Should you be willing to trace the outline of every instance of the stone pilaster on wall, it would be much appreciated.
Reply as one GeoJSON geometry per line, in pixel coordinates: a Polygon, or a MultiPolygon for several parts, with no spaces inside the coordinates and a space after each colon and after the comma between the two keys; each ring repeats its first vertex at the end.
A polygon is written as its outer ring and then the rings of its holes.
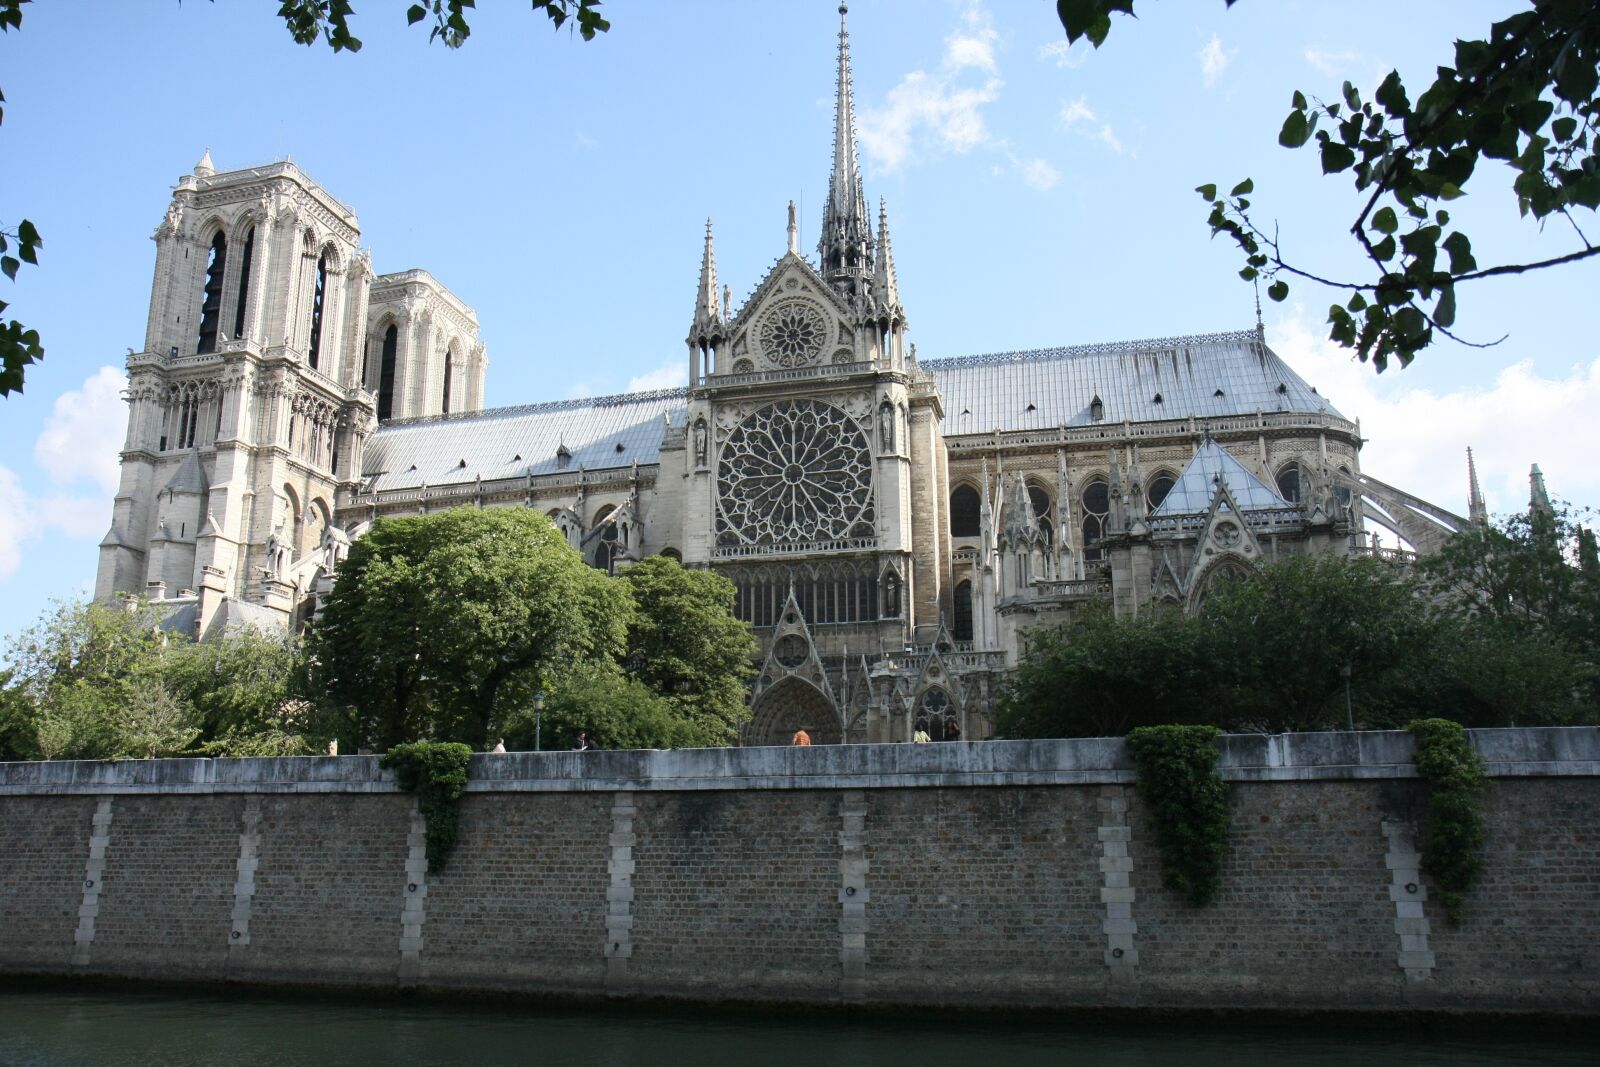
{"type": "Polygon", "coordinates": [[[398,944],[400,956],[399,977],[402,982],[414,981],[425,975],[425,969],[421,956],[424,946],[423,933],[427,887],[426,822],[419,809],[413,807],[407,839],[408,854],[405,866],[405,883],[401,916],[402,929],[398,944]]]}
{"type": "Polygon", "coordinates": [[[1101,845],[1100,869],[1102,873],[1101,899],[1104,907],[1102,925],[1106,940],[1104,959],[1112,979],[1118,982],[1131,982],[1137,974],[1138,952],[1134,939],[1138,930],[1132,911],[1136,893],[1130,881],[1134,863],[1127,847],[1132,835],[1128,819],[1128,788],[1122,785],[1101,786],[1097,805],[1101,822],[1097,835],[1101,845]]]}
{"type": "Polygon", "coordinates": [[[865,823],[867,811],[864,791],[850,790],[843,793],[840,800],[841,829],[839,833],[841,882],[839,892],[841,910],[840,921],[841,998],[846,1001],[858,1001],[864,999],[867,962],[867,904],[870,898],[866,880],[870,864],[865,851],[865,823]]]}
{"type": "Polygon", "coordinates": [[[609,838],[610,856],[608,863],[609,883],[606,894],[607,908],[605,917],[606,931],[604,953],[607,963],[606,984],[625,981],[628,975],[628,962],[632,954],[631,934],[633,923],[633,877],[635,864],[633,854],[636,838],[633,822],[636,811],[633,794],[626,792],[617,792],[612,807],[612,826],[609,838]]]}
{"type": "Polygon", "coordinates": [[[90,963],[104,872],[106,850],[108,845],[113,813],[113,798],[106,797],[99,800],[92,821],[89,855],[86,863],[78,926],[74,934],[72,961],[74,965],[82,966],[90,963]]]}
{"type": "Polygon", "coordinates": [[[255,874],[258,864],[258,853],[262,813],[260,795],[251,795],[246,798],[241,823],[239,855],[236,864],[237,877],[234,887],[234,904],[232,912],[228,948],[230,958],[240,955],[250,943],[249,927],[253,897],[256,889],[255,874]]]}
{"type": "Polygon", "coordinates": [[[1421,878],[1421,857],[1416,848],[1412,826],[1405,821],[1384,819],[1382,830],[1388,846],[1384,861],[1391,874],[1390,897],[1395,906],[1395,929],[1401,940],[1396,962],[1412,983],[1432,979],[1436,959],[1429,947],[1429,923],[1424,910],[1427,893],[1421,878]]]}

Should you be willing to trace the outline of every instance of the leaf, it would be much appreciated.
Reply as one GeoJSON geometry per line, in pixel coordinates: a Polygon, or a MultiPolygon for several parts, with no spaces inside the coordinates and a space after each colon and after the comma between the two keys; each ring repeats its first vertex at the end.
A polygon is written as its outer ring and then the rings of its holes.
{"type": "Polygon", "coordinates": [[[1433,315],[1434,321],[1439,326],[1447,329],[1454,323],[1456,311],[1456,300],[1453,286],[1445,286],[1441,291],[1433,315]]]}
{"type": "Polygon", "coordinates": [[[1303,146],[1309,138],[1311,133],[1311,127],[1303,110],[1290,111],[1284,122],[1278,138],[1280,145],[1287,148],[1298,148],[1303,146]]]}
{"type": "Polygon", "coordinates": [[[1345,81],[1342,87],[1342,95],[1344,100],[1350,109],[1355,110],[1359,110],[1361,106],[1359,93],[1351,82],[1345,81]]]}
{"type": "Polygon", "coordinates": [[[1285,282],[1280,280],[1272,283],[1268,289],[1268,297],[1275,302],[1281,302],[1285,300],[1289,293],[1289,285],[1285,282]]]}
{"type": "Polygon", "coordinates": [[[14,280],[20,264],[17,258],[10,256],[0,257],[0,272],[2,272],[9,278],[14,280]]]}
{"type": "Polygon", "coordinates": [[[1396,239],[1391,235],[1374,245],[1371,253],[1382,262],[1392,259],[1396,251],[1396,239]]]}
{"type": "Polygon", "coordinates": [[[1336,173],[1348,169],[1355,161],[1355,154],[1351,149],[1330,139],[1322,141],[1321,154],[1322,169],[1324,173],[1336,173]]]}
{"type": "Polygon", "coordinates": [[[1217,188],[1215,183],[1209,183],[1196,187],[1196,191],[1207,201],[1215,201],[1217,188]]]}
{"type": "Polygon", "coordinates": [[[1230,196],[1237,197],[1250,193],[1253,189],[1253,182],[1251,178],[1246,178],[1235,186],[1231,191],[1230,196]]]}
{"type": "Polygon", "coordinates": [[[1565,116],[1555,120],[1551,125],[1552,134],[1558,142],[1565,142],[1571,140],[1576,132],[1577,126],[1577,120],[1570,116],[1565,116]]]}
{"type": "Polygon", "coordinates": [[[1392,207],[1384,206],[1374,214],[1371,225],[1374,230],[1386,235],[1395,233],[1398,227],[1398,219],[1392,207]]]}
{"type": "Polygon", "coordinates": [[[407,10],[407,19],[408,25],[413,25],[426,17],[427,11],[425,7],[420,4],[414,4],[407,10]]]}
{"type": "Polygon", "coordinates": [[[1410,113],[1410,105],[1403,85],[1397,71],[1391,70],[1376,91],[1374,99],[1390,115],[1399,118],[1410,113]]]}
{"type": "Polygon", "coordinates": [[[1470,240],[1466,234],[1457,230],[1444,239],[1442,244],[1450,259],[1450,270],[1452,274],[1459,275],[1471,272],[1477,268],[1477,262],[1472,254],[1470,240]]]}

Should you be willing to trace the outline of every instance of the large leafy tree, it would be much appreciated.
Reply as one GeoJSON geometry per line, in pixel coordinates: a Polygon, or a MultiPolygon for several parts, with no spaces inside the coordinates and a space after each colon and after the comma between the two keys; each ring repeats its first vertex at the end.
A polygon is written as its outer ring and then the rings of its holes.
{"type": "MultiPolygon", "coordinates": [[[[1285,258],[1276,228],[1252,211],[1253,182],[1247,177],[1222,194],[1212,182],[1198,187],[1208,204],[1210,229],[1235,241],[1246,259],[1240,274],[1247,281],[1265,278],[1271,299],[1286,299],[1292,278],[1344,291],[1346,295],[1329,309],[1330,338],[1383,370],[1392,357],[1404,366],[1441,335],[1453,338],[1459,289],[1498,276],[1566,265],[1600,255],[1577,221],[1600,207],[1600,7],[1591,0],[1531,0],[1525,8],[1491,25],[1483,39],[1456,42],[1454,64],[1442,67],[1420,92],[1392,70],[1368,100],[1348,81],[1331,101],[1296,89],[1278,141],[1290,149],[1316,142],[1323,174],[1348,174],[1363,202],[1348,228],[1367,265],[1366,275],[1335,279],[1318,266],[1285,258]],[[1506,175],[1518,211],[1571,236],[1567,250],[1530,262],[1481,263],[1470,236],[1452,221],[1445,204],[1484,184],[1472,181],[1486,171],[1506,175]],[[1501,161],[1506,168],[1480,167],[1485,160],[1501,161]]],[[[1083,37],[1099,48],[1110,32],[1113,14],[1134,15],[1134,0],[1058,0],[1057,10],[1070,42],[1083,37]]]]}
{"type": "Polygon", "coordinates": [[[654,555],[623,572],[638,611],[628,628],[626,664],[630,673],[674,707],[688,730],[684,743],[727,744],[749,716],[747,697],[757,644],[750,629],[731,614],[735,590],[730,580],[709,571],[685,569],[673,559],[654,555]]]}
{"type": "Polygon", "coordinates": [[[526,509],[458,508],[420,517],[379,520],[355,543],[306,642],[313,684],[322,701],[344,714],[334,729],[344,744],[387,748],[397,743],[426,739],[482,745],[512,712],[530,705],[536,690],[577,663],[613,658],[622,652],[632,609],[625,587],[585,564],[544,517],[526,509]]]}

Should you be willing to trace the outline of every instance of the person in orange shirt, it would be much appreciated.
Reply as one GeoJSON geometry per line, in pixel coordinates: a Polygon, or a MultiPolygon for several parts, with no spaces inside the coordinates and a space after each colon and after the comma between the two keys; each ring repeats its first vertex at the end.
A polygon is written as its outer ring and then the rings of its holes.
{"type": "Polygon", "coordinates": [[[802,727],[797,729],[793,735],[792,742],[793,746],[807,747],[811,746],[811,739],[809,735],[802,727]]]}

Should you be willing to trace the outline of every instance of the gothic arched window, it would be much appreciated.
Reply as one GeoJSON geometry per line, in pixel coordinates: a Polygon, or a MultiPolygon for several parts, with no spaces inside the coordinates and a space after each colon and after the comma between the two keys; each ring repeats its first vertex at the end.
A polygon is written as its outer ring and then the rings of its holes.
{"type": "Polygon", "coordinates": [[[980,512],[981,506],[978,492],[972,486],[962,485],[953,490],[950,497],[950,534],[954,537],[975,537],[980,535],[980,512]]]}
{"type": "Polygon", "coordinates": [[[1277,488],[1280,496],[1292,503],[1299,502],[1301,494],[1300,465],[1296,462],[1286,466],[1279,471],[1276,477],[1277,488]]]}
{"type": "Polygon", "coordinates": [[[1147,499],[1150,510],[1158,508],[1168,495],[1175,484],[1175,477],[1167,471],[1158,471],[1150,480],[1147,486],[1147,499]]]}
{"type": "Polygon", "coordinates": [[[396,371],[398,330],[396,325],[391,324],[384,333],[380,357],[377,416],[380,421],[389,419],[393,413],[394,392],[396,371]]]}
{"type": "Polygon", "coordinates": [[[211,242],[202,295],[201,315],[197,348],[199,354],[215,352],[220,321],[223,290],[223,281],[227,256],[227,243],[224,234],[219,231],[211,242]]]}
{"type": "Polygon", "coordinates": [[[311,314],[311,325],[308,355],[308,364],[313,369],[318,369],[323,326],[328,274],[328,256],[325,250],[317,260],[315,283],[311,314]]]}
{"type": "Polygon", "coordinates": [[[239,271],[239,277],[236,294],[236,306],[234,320],[234,337],[238,338],[244,336],[255,239],[255,229],[253,225],[246,233],[239,271]]]}
{"type": "Polygon", "coordinates": [[[1084,486],[1080,499],[1084,514],[1082,526],[1083,540],[1083,558],[1087,561],[1098,561],[1104,559],[1104,551],[1100,544],[1105,532],[1105,523],[1109,508],[1109,494],[1108,483],[1103,479],[1097,477],[1084,486]]]}
{"type": "Polygon", "coordinates": [[[974,636],[974,627],[972,597],[972,582],[965,579],[955,587],[953,598],[953,619],[952,634],[956,641],[972,641],[974,636]]]}
{"type": "Polygon", "coordinates": [[[442,390],[442,413],[448,414],[450,410],[453,367],[453,349],[447,349],[444,361],[443,383],[442,390]]]}
{"type": "Polygon", "coordinates": [[[1052,508],[1052,502],[1046,490],[1036,484],[1028,484],[1027,492],[1034,517],[1042,523],[1049,524],[1052,508]]]}

